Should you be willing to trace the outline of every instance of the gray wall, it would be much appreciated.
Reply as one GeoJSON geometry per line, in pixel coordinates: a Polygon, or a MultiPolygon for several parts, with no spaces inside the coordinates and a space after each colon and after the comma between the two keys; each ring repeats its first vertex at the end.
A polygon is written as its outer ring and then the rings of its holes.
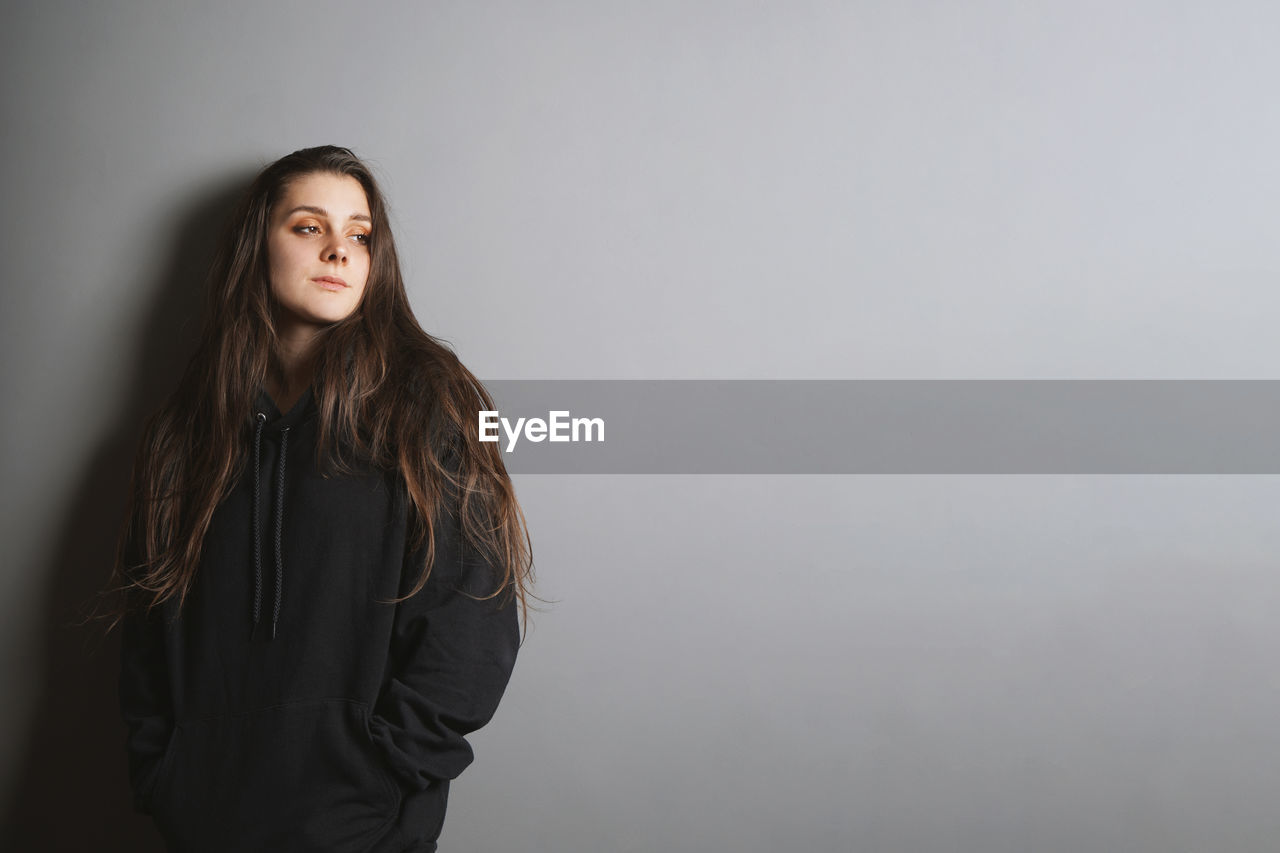
{"type": "MultiPolygon", "coordinates": [[[[808,2],[282,3],[50,2],[8,9],[3,35],[3,242],[0,629],[0,764],[11,840],[43,849],[156,849],[149,824],[128,814],[111,644],[93,651],[67,623],[104,574],[138,417],[174,379],[192,335],[192,293],[229,200],[260,165],[298,147],[333,142],[355,148],[384,178],[418,317],[485,378],[1274,378],[1280,121],[1274,97],[1277,13],[1268,4],[808,2]]],[[[478,760],[455,785],[442,850],[605,851],[1261,851],[1273,845],[1280,754],[1276,561],[1275,477],[863,477],[521,476],[516,483],[533,529],[542,595],[557,604],[538,615],[499,716],[474,739],[478,760]]]]}

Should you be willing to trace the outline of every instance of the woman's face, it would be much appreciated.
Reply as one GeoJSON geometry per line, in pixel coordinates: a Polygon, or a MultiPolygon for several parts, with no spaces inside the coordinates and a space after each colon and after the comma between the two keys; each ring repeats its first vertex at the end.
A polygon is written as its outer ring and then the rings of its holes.
{"type": "Polygon", "coordinates": [[[360,183],[353,177],[328,173],[311,173],[292,180],[271,214],[268,241],[269,274],[272,294],[280,310],[281,335],[312,332],[347,318],[360,304],[370,267],[369,235],[372,225],[366,195],[360,183]]]}

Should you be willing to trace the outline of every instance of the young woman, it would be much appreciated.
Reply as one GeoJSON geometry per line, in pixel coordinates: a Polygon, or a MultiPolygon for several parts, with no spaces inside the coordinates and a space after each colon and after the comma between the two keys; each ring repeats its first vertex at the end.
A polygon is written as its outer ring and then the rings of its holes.
{"type": "Polygon", "coordinates": [[[152,816],[173,851],[387,851],[435,851],[450,784],[474,758],[465,736],[491,720],[514,666],[532,573],[531,545],[498,445],[478,442],[477,412],[494,407],[488,393],[447,347],[420,328],[409,306],[382,196],[369,170],[347,148],[323,147],[297,151],[268,166],[252,183],[213,268],[202,338],[175,394],[148,421],[135,464],[130,509],[116,564],[116,588],[124,595],[120,690],[135,808],[152,816]]]}

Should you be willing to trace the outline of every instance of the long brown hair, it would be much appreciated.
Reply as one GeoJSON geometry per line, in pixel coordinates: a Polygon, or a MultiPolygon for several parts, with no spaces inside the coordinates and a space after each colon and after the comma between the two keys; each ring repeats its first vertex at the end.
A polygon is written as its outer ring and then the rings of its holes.
{"type": "Polygon", "coordinates": [[[108,591],[117,595],[110,630],[131,606],[155,607],[176,596],[180,611],[192,586],[214,510],[241,475],[251,432],[246,414],[269,376],[283,377],[268,269],[267,240],[272,211],[292,181],[308,174],[326,173],[352,177],[364,188],[371,216],[369,274],[361,302],[349,317],[324,329],[317,341],[312,388],[319,415],[318,463],[335,472],[350,472],[357,461],[400,471],[416,513],[411,547],[427,543],[425,566],[407,599],[425,586],[435,554],[435,524],[447,496],[454,495],[465,544],[499,570],[492,596],[517,597],[526,629],[533,574],[532,549],[525,521],[497,444],[478,441],[477,411],[495,409],[489,393],[445,343],[422,330],[410,308],[382,193],[369,169],[347,148],[324,146],[296,151],[267,166],[255,179],[241,201],[215,259],[208,282],[202,336],[175,392],[146,422],[134,465],[128,505],[108,591]]]}

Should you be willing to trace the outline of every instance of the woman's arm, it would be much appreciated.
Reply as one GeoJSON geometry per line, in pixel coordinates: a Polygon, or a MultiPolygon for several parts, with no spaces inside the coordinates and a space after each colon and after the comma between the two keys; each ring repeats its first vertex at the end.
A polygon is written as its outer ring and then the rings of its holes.
{"type": "Polygon", "coordinates": [[[123,624],[119,686],[120,707],[127,730],[126,748],[128,753],[129,779],[134,792],[134,807],[139,812],[148,813],[155,773],[166,748],[173,726],[163,643],[163,621],[160,610],[156,608],[149,615],[133,610],[126,616],[123,624]]]}
{"type": "MultiPolygon", "coordinates": [[[[371,732],[397,774],[409,787],[423,789],[436,780],[455,779],[474,758],[465,736],[485,725],[493,716],[510,678],[519,645],[519,626],[515,599],[500,605],[501,595],[479,601],[466,595],[483,596],[493,592],[496,576],[493,567],[463,546],[457,522],[436,524],[436,558],[426,586],[416,595],[398,605],[394,620],[389,679],[370,717],[371,732]]],[[[425,544],[414,551],[405,565],[406,577],[417,581],[425,560],[425,544]]]]}
{"type": "MultiPolygon", "coordinates": [[[[122,621],[121,664],[118,683],[119,705],[127,730],[126,744],[129,778],[134,794],[134,809],[149,815],[151,795],[160,761],[166,750],[173,727],[172,705],[165,649],[163,608],[155,607],[149,611],[130,609],[122,621]]],[[[136,566],[137,556],[132,547],[127,545],[125,552],[125,569],[136,566]]]]}

